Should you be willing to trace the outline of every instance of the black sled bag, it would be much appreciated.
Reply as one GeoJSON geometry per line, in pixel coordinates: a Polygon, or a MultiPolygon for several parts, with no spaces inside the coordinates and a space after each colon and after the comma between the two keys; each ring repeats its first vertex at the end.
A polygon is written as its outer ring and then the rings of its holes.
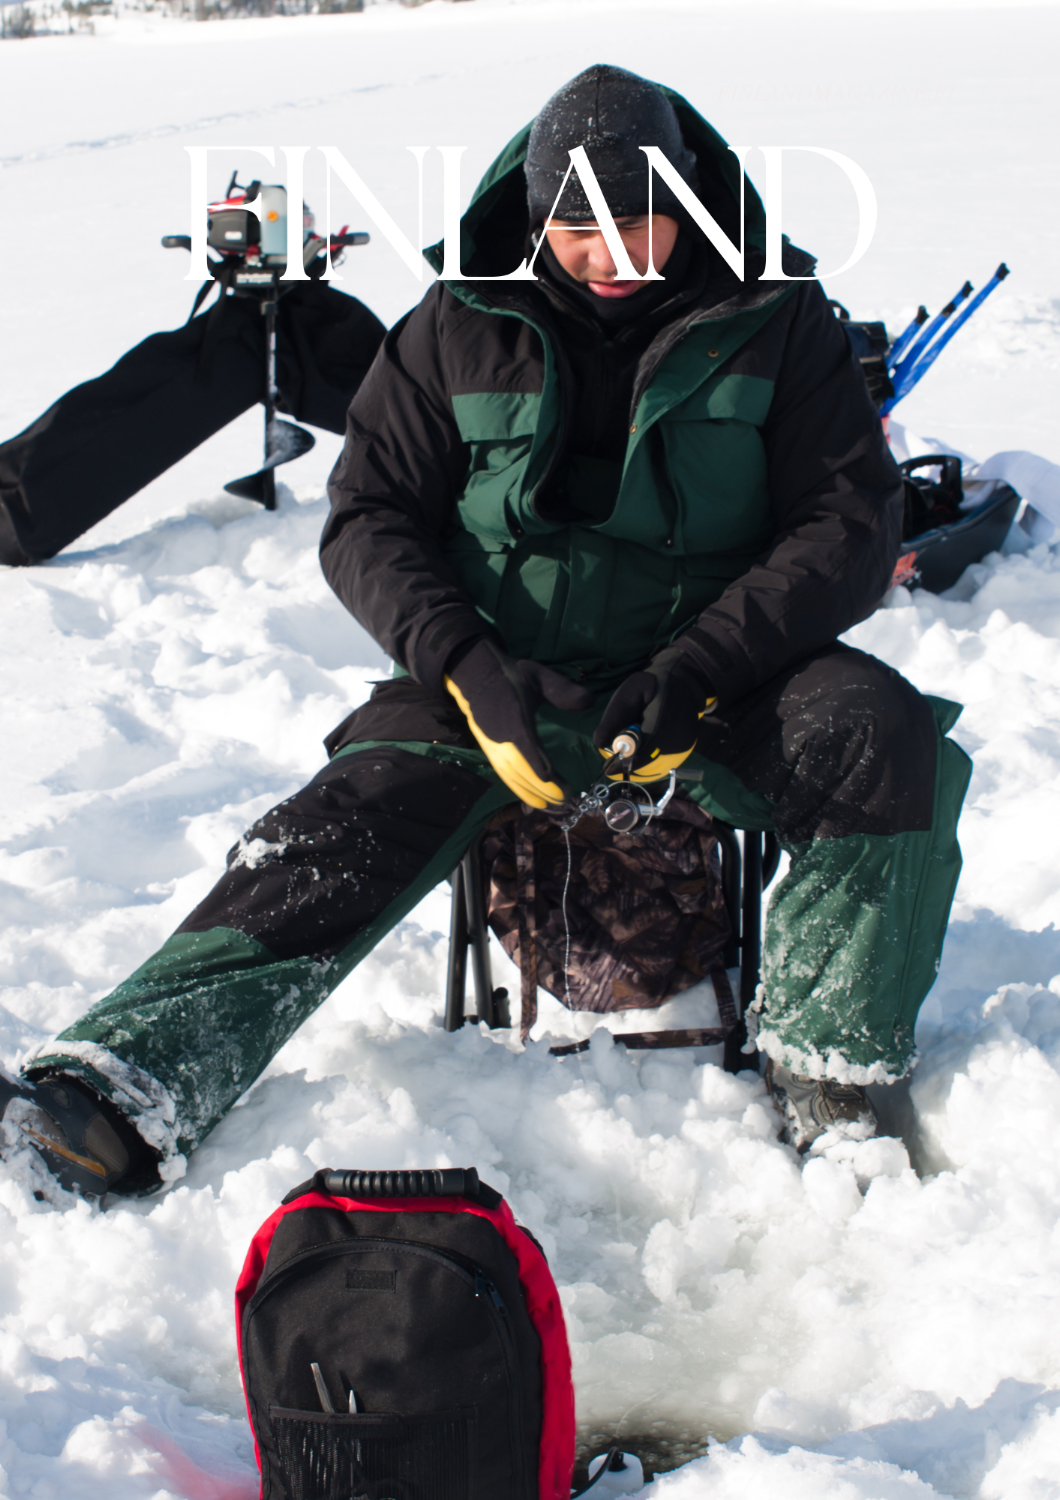
{"type": "Polygon", "coordinates": [[[324,1170],[289,1194],[252,1240],[236,1292],[236,1316],[242,1376],[260,1471],[262,1500],[569,1500],[574,1462],[574,1403],[569,1350],[559,1297],[542,1251],[497,1192],[480,1182],[475,1169],[369,1172],[324,1170]]]}
{"type": "Polygon", "coordinates": [[[902,545],[891,584],[917,585],[937,594],[954,585],[967,567],[1002,546],[1022,498],[1002,480],[979,486],[988,493],[978,503],[965,510],[961,459],[955,455],[931,454],[903,461],[899,466],[905,481],[905,508],[902,545]],[[939,480],[931,480],[924,471],[940,470],[939,480]]]}

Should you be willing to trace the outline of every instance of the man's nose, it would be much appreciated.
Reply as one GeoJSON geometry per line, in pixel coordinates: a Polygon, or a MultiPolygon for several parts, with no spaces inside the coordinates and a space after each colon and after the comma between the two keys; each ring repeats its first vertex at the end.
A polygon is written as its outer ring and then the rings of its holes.
{"type": "Polygon", "coordinates": [[[615,275],[615,263],[602,234],[596,234],[586,234],[586,259],[589,265],[589,275],[592,281],[607,281],[615,275]]]}
{"type": "Polygon", "coordinates": [[[589,237],[589,264],[592,275],[590,279],[599,280],[605,280],[614,279],[617,275],[617,267],[604,239],[603,235],[598,233],[589,237]]]}
{"type": "Polygon", "coordinates": [[[618,275],[618,269],[615,265],[615,259],[609,250],[603,236],[593,241],[589,252],[589,269],[592,273],[592,281],[613,281],[618,275]]]}

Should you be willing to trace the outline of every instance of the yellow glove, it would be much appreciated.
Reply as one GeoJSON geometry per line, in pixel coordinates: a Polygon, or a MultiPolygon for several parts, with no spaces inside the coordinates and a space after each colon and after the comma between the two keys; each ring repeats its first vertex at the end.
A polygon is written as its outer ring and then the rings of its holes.
{"type": "Polygon", "coordinates": [[[612,780],[628,779],[642,784],[663,779],[684,762],[696,747],[701,720],[716,709],[718,700],[687,654],[676,644],[664,649],[650,663],[648,669],[633,674],[620,685],[608,704],[594,734],[594,741],[603,756],[612,756],[612,745],[621,731],[635,727],[637,742],[633,755],[626,761],[622,770],[609,774],[612,780]]]}
{"type": "Polygon", "coordinates": [[[528,660],[517,661],[505,655],[493,642],[483,638],[459,659],[443,680],[464,713],[474,736],[496,773],[520,801],[538,809],[560,806],[570,794],[554,777],[553,769],[535,734],[535,712],[542,699],[565,711],[580,711],[592,705],[592,694],[554,670],[528,660]]]}

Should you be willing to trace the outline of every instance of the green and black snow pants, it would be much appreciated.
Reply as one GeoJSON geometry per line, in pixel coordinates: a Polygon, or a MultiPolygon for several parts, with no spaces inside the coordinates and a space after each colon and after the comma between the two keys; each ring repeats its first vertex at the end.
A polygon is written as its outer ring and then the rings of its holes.
{"type": "MultiPolygon", "coordinates": [[[[32,1077],[56,1071],[82,1077],[113,1103],[166,1158],[190,1151],[208,1134],[300,1025],[379,940],[448,874],[493,813],[514,800],[477,749],[456,706],[402,678],[386,682],[329,737],[330,762],[306,787],[258,820],[233,850],[219,884],[154,956],[26,1065],[32,1077]]],[[[900,1075],[910,1062],[917,1011],[934,979],[960,863],[955,827],[970,771],[967,757],[945,734],[960,712],[955,705],[922,697],[897,673],[871,657],[837,644],[811,657],[707,721],[693,762],[705,776],[691,794],[713,813],[742,827],[776,830],[791,864],[772,895],[764,938],[759,1046],[800,1071],[871,1081],[900,1075]]],[[[587,714],[540,714],[538,730],[560,777],[575,790],[591,785],[601,765],[590,736],[605,700],[587,714]]]]}

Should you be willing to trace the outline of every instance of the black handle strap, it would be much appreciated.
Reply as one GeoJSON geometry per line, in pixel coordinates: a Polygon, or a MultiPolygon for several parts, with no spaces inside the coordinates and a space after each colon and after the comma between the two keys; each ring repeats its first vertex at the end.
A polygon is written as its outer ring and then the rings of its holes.
{"type": "Polygon", "coordinates": [[[333,1196],[368,1198],[456,1196],[474,1198],[478,1196],[480,1185],[477,1169],[445,1169],[370,1171],[323,1169],[316,1174],[316,1180],[323,1191],[333,1196]]]}
{"type": "Polygon", "coordinates": [[[363,1199],[378,1198],[439,1197],[462,1197],[470,1199],[487,1208],[496,1208],[504,1201],[497,1191],[480,1180],[476,1168],[462,1168],[377,1171],[321,1169],[310,1179],[289,1192],[282,1201],[285,1206],[310,1193],[315,1192],[334,1197],[363,1199]]]}

